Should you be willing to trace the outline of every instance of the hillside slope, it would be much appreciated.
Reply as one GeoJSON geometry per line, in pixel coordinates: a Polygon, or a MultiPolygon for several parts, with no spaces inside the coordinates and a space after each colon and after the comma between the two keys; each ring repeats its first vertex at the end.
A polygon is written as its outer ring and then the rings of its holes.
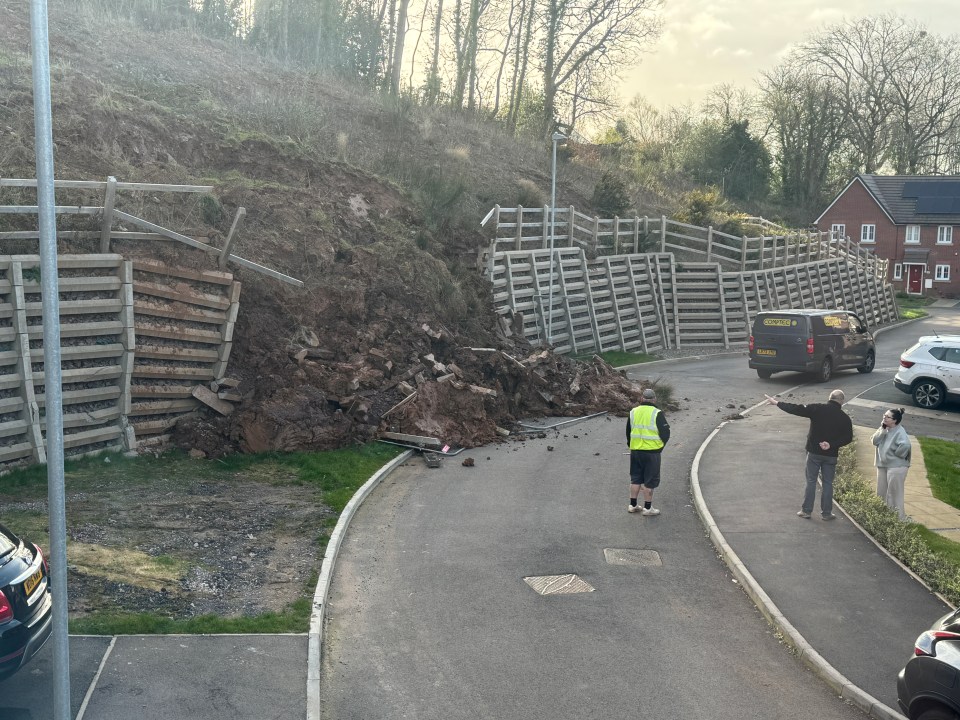
{"type": "MultiPolygon", "coordinates": [[[[191,236],[222,242],[238,206],[248,211],[232,252],[305,281],[305,289],[293,289],[261,275],[231,267],[244,286],[229,374],[240,379],[243,402],[229,419],[212,415],[181,422],[175,434],[178,443],[214,456],[233,451],[324,449],[374,437],[379,427],[440,437],[449,443],[471,446],[496,439],[496,426],[508,427],[520,417],[628,410],[639,390],[600,360],[580,366],[502,335],[492,311],[488,287],[475,270],[476,250],[484,244],[478,221],[493,203],[515,203],[520,181],[549,188],[549,159],[543,149],[498,135],[492,128],[460,116],[429,113],[267,61],[240,48],[185,33],[155,34],[107,19],[81,16],[63,0],[49,3],[56,176],[60,178],[213,185],[216,201],[129,194],[118,199],[118,207],[191,236]],[[418,389],[417,398],[384,420],[380,416],[404,397],[402,381],[418,389]],[[468,348],[497,348],[507,355],[468,348]]],[[[0,172],[5,177],[35,177],[28,3],[2,1],[0,9],[0,172]]],[[[215,260],[182,246],[145,246],[128,243],[116,251],[211,268],[215,260]]],[[[571,164],[564,168],[558,202],[586,204],[578,187],[588,187],[592,171],[571,164]]],[[[35,203],[27,192],[0,190],[0,204],[35,203]]],[[[100,198],[59,192],[58,204],[103,204],[100,198]]],[[[7,242],[0,253],[36,252],[36,244],[7,242]]],[[[91,252],[97,248],[63,242],[60,251],[91,252]]],[[[0,215],[0,229],[15,229],[22,220],[0,215]]]]}

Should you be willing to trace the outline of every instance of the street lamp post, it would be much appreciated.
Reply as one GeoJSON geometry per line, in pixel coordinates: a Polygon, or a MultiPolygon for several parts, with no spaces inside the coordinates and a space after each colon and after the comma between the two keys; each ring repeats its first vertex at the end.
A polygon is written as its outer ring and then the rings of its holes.
{"type": "Polygon", "coordinates": [[[550,252],[548,305],[547,328],[547,344],[552,346],[553,289],[554,281],[553,277],[554,267],[555,208],[556,198],[556,169],[557,147],[558,143],[568,139],[561,133],[555,131],[552,135],[552,154],[550,224],[550,237],[549,248],[550,252]]]}

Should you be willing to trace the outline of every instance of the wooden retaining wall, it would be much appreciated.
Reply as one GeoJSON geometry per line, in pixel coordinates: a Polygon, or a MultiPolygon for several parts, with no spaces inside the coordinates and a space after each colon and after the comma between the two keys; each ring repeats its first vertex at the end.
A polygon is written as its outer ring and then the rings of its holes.
{"type": "MultiPolygon", "coordinates": [[[[125,260],[120,254],[59,255],[58,259],[64,447],[67,456],[109,449],[132,449],[141,438],[167,430],[180,416],[195,411],[202,403],[193,395],[198,385],[214,385],[225,377],[239,304],[240,284],[228,273],[172,268],[154,262],[125,260]]],[[[0,256],[0,467],[17,462],[46,462],[43,316],[39,256],[33,255],[0,256]]]]}
{"type": "Polygon", "coordinates": [[[747,342],[753,319],[758,311],[791,308],[842,307],[858,313],[871,327],[895,320],[898,312],[892,287],[875,274],[873,265],[846,255],[761,270],[724,271],[720,263],[677,262],[673,253],[629,254],[588,259],[583,248],[554,249],[552,289],[550,251],[541,249],[496,252],[483,264],[492,282],[495,308],[514,329],[534,344],[551,343],[561,354],[621,350],[648,353],[691,345],[726,348],[747,342]]]}
{"type": "MultiPolygon", "coordinates": [[[[124,260],[117,254],[61,256],[58,262],[64,443],[65,453],[74,454],[128,446],[133,436],[127,432],[123,415],[125,371],[133,362],[133,349],[129,343],[132,315],[124,300],[130,293],[130,283],[124,279],[124,260]]],[[[45,384],[40,256],[0,256],[0,435],[0,463],[23,461],[45,462],[45,384]]]]}

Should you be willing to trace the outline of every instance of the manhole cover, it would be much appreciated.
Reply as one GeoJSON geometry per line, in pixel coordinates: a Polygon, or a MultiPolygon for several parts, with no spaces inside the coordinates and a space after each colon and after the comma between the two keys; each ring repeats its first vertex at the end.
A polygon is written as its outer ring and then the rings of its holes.
{"type": "Polygon", "coordinates": [[[639,549],[627,549],[605,548],[604,553],[607,564],[620,565],[655,566],[662,566],[662,562],[658,551],[639,549]]]}
{"type": "Polygon", "coordinates": [[[591,585],[575,574],[566,574],[564,575],[532,576],[523,578],[525,582],[538,593],[542,595],[567,594],[590,592],[596,590],[591,585]]]}

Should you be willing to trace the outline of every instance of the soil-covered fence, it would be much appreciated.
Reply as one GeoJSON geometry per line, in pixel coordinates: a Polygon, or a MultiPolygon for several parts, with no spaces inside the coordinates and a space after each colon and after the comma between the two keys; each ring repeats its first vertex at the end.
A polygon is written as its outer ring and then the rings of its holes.
{"type": "MultiPolygon", "coordinates": [[[[211,403],[228,412],[233,398],[225,376],[239,304],[240,286],[230,273],[173,268],[156,262],[127,260],[119,254],[58,255],[64,449],[69,456],[109,449],[132,449],[141,439],[167,431],[179,418],[211,403]]],[[[15,462],[45,462],[45,386],[43,320],[39,256],[33,255],[0,256],[0,466],[15,462]]]]}
{"type": "MultiPolygon", "coordinates": [[[[727,347],[747,341],[753,317],[761,310],[793,308],[843,307],[857,312],[870,325],[884,324],[899,317],[892,288],[885,280],[886,262],[850,242],[809,233],[784,242],[785,236],[760,238],[734,262],[721,261],[716,244],[696,245],[712,235],[710,228],[698,228],[687,236],[672,235],[673,242],[656,244],[647,252],[634,252],[640,245],[581,242],[564,243],[559,235],[554,237],[551,257],[549,212],[540,212],[537,226],[524,209],[505,211],[495,207],[486,220],[497,218],[495,235],[479,260],[480,268],[493,284],[494,303],[505,327],[535,343],[552,344],[561,353],[618,350],[652,352],[689,345],[727,347]],[[713,260],[709,262],[687,260],[702,251],[713,260]],[[506,212],[513,213],[514,224],[500,222],[506,212]]],[[[578,217],[571,207],[566,217],[578,217]]]]}

